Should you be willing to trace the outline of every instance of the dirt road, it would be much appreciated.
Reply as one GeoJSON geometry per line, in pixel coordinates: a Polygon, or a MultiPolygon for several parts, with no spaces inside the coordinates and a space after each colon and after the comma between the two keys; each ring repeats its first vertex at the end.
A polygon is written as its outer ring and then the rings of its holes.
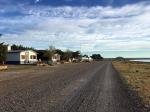
{"type": "Polygon", "coordinates": [[[24,73],[28,75],[21,75],[18,77],[8,80],[0,80],[0,112],[141,112],[140,108],[137,107],[135,103],[130,97],[124,86],[121,81],[118,74],[110,62],[94,62],[92,63],[85,63],[73,64],[59,65],[50,69],[45,70],[41,71],[37,71],[30,73],[24,73]]]}

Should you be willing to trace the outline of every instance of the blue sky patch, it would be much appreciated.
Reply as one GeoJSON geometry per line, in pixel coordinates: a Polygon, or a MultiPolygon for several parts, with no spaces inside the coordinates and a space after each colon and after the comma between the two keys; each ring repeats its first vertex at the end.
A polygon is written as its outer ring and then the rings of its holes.
{"type": "Polygon", "coordinates": [[[90,54],[93,53],[102,53],[104,56],[109,57],[123,56],[128,57],[150,57],[150,20],[149,22],[150,14],[150,0],[0,0],[0,33],[4,34],[0,38],[0,42],[4,42],[10,44],[15,44],[13,43],[21,44],[39,49],[47,49],[49,45],[53,45],[63,50],[69,49],[74,50],[80,50],[81,52],[90,54]]]}

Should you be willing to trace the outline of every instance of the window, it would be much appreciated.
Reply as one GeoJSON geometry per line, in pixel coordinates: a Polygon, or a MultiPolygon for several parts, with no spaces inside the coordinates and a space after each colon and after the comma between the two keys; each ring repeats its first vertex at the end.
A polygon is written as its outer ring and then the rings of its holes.
{"type": "Polygon", "coordinates": [[[25,59],[25,55],[21,55],[21,59],[25,59]]]}
{"type": "Polygon", "coordinates": [[[31,59],[36,59],[36,56],[35,55],[31,55],[30,58],[31,59]]]}
{"type": "Polygon", "coordinates": [[[36,59],[36,56],[33,56],[33,59],[36,59]]]}

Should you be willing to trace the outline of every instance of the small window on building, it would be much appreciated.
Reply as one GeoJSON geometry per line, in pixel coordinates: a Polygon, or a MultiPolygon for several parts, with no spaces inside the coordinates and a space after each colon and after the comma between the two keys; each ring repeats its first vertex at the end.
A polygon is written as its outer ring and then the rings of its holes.
{"type": "Polygon", "coordinates": [[[25,55],[21,55],[21,59],[25,59],[25,55]]]}
{"type": "Polygon", "coordinates": [[[33,55],[33,59],[36,59],[36,57],[37,56],[33,55]]]}
{"type": "Polygon", "coordinates": [[[32,55],[31,54],[30,59],[32,59],[32,55]]]}
{"type": "Polygon", "coordinates": [[[31,55],[30,58],[31,59],[36,59],[36,56],[35,55],[31,55]]]}

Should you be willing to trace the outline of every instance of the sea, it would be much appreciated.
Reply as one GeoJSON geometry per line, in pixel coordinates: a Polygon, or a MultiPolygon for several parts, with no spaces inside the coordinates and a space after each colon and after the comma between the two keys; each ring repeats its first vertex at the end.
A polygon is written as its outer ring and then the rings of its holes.
{"type": "Polygon", "coordinates": [[[150,59],[139,59],[137,60],[130,60],[130,61],[143,62],[149,62],[150,64],[150,59]]]}

